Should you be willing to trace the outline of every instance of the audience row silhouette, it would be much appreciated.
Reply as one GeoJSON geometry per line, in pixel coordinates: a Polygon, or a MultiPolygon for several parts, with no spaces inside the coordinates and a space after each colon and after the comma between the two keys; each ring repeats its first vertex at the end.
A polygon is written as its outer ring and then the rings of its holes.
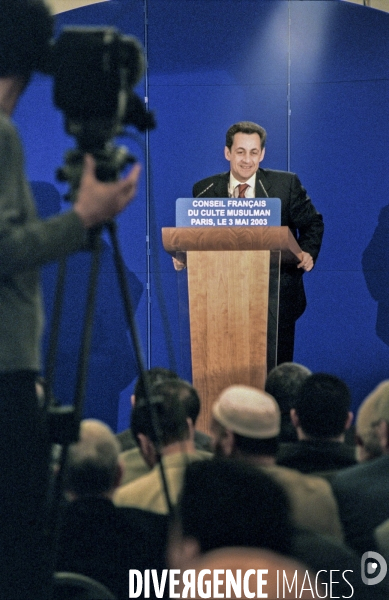
{"type": "MultiPolygon", "coordinates": [[[[105,586],[120,600],[129,595],[129,570],[155,569],[160,582],[163,569],[193,570],[197,573],[202,569],[268,569],[265,592],[276,598],[276,573],[282,571],[293,584],[285,593],[284,598],[351,597],[366,599],[387,599],[389,590],[386,578],[376,585],[366,585],[361,578],[361,556],[369,551],[378,552],[389,561],[389,492],[388,488],[389,432],[389,381],[382,382],[363,402],[356,417],[354,446],[345,438],[352,421],[350,392],[344,382],[331,374],[311,372],[300,364],[284,363],[270,372],[265,391],[241,385],[227,387],[214,402],[208,436],[200,436],[212,451],[196,449],[195,425],[201,402],[194,387],[167,369],[150,369],[137,383],[132,400],[131,430],[116,435],[105,423],[90,419],[81,422],[79,440],[69,447],[64,476],[64,495],[58,539],[56,571],[71,571],[94,579],[105,586]],[[120,443],[125,437],[137,445],[124,451],[120,443]],[[297,432],[292,442],[291,427],[297,432]],[[285,418],[289,409],[290,422],[285,418]]],[[[182,592],[187,584],[182,578],[179,588],[182,592]]],[[[156,591],[150,588],[150,597],[156,597],[156,591]]],[[[170,597],[167,585],[163,597],[170,597]]],[[[227,589],[225,581],[219,591],[227,589]]]]}

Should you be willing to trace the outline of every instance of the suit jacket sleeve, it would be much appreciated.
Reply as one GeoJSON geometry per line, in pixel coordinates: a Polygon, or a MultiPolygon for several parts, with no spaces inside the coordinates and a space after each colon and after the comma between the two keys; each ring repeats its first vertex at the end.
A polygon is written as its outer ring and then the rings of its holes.
{"type": "Polygon", "coordinates": [[[295,235],[298,229],[297,240],[302,250],[312,255],[314,261],[316,260],[320,250],[324,231],[324,227],[322,215],[318,213],[313,204],[305,189],[302,185],[297,175],[293,174],[291,181],[289,215],[289,222],[287,223],[295,235]]]}

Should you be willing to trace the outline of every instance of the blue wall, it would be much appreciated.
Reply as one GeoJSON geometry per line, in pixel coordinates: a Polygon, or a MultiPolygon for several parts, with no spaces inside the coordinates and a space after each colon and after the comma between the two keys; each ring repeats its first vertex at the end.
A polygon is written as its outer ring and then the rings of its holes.
{"type": "MultiPolygon", "coordinates": [[[[268,130],[268,145],[263,167],[296,171],[325,220],[325,235],[322,251],[314,271],[305,275],[308,309],[298,322],[295,359],[315,371],[326,371],[342,377],[351,387],[355,409],[376,383],[388,377],[389,346],[376,333],[377,302],[370,295],[365,279],[385,270],[370,260],[363,273],[362,256],[374,234],[381,209],[388,204],[389,77],[389,14],[349,3],[333,1],[199,0],[147,0],[148,26],[145,30],[144,3],[140,0],[116,0],[58,15],[58,29],[67,24],[113,25],[147,43],[148,62],[147,87],[150,108],[156,112],[158,126],[147,138],[135,130],[127,145],[145,166],[139,197],[118,220],[120,241],[127,267],[144,285],[137,312],[137,322],[147,364],[171,367],[187,378],[190,372],[187,349],[182,352],[180,341],[186,334],[180,292],[185,283],[185,274],[177,275],[161,245],[160,227],[174,225],[175,198],[190,196],[193,182],[228,168],[223,152],[225,130],[236,120],[256,120],[268,130]],[[146,234],[150,234],[150,260],[146,251],[146,234]],[[243,35],[238,29],[238,23],[245,23],[243,35]],[[151,186],[146,194],[146,179],[151,186]]],[[[51,79],[38,75],[24,96],[15,117],[27,149],[27,169],[30,180],[53,183],[62,195],[67,188],[55,181],[55,169],[63,163],[64,152],[75,142],[63,133],[62,115],[51,104],[51,79]]],[[[132,385],[131,381],[120,399],[119,428],[125,427],[128,414],[127,394],[132,385]]],[[[385,227],[377,231],[375,247],[385,247],[385,227]]],[[[137,90],[143,96],[145,82],[137,90]]]]}

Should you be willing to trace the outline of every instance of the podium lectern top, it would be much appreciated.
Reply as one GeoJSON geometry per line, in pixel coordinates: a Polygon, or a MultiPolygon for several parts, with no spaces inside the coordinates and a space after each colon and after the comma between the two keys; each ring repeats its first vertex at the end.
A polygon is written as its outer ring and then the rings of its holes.
{"type": "Polygon", "coordinates": [[[162,238],[164,249],[174,257],[177,252],[217,250],[223,251],[228,250],[262,250],[281,251],[281,263],[295,263],[300,262],[299,256],[301,249],[289,228],[285,226],[275,227],[244,226],[246,227],[178,227],[162,228],[162,238]]]}

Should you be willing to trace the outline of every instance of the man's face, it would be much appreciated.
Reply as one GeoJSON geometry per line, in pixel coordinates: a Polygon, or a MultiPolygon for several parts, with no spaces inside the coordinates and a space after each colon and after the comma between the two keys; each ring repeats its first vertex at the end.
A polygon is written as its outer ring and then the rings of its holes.
{"type": "Polygon", "coordinates": [[[260,162],[263,160],[265,149],[261,149],[261,142],[260,137],[257,133],[249,134],[239,132],[234,135],[231,151],[226,145],[225,150],[225,157],[230,163],[230,171],[235,178],[242,183],[246,182],[258,169],[260,162]]]}

